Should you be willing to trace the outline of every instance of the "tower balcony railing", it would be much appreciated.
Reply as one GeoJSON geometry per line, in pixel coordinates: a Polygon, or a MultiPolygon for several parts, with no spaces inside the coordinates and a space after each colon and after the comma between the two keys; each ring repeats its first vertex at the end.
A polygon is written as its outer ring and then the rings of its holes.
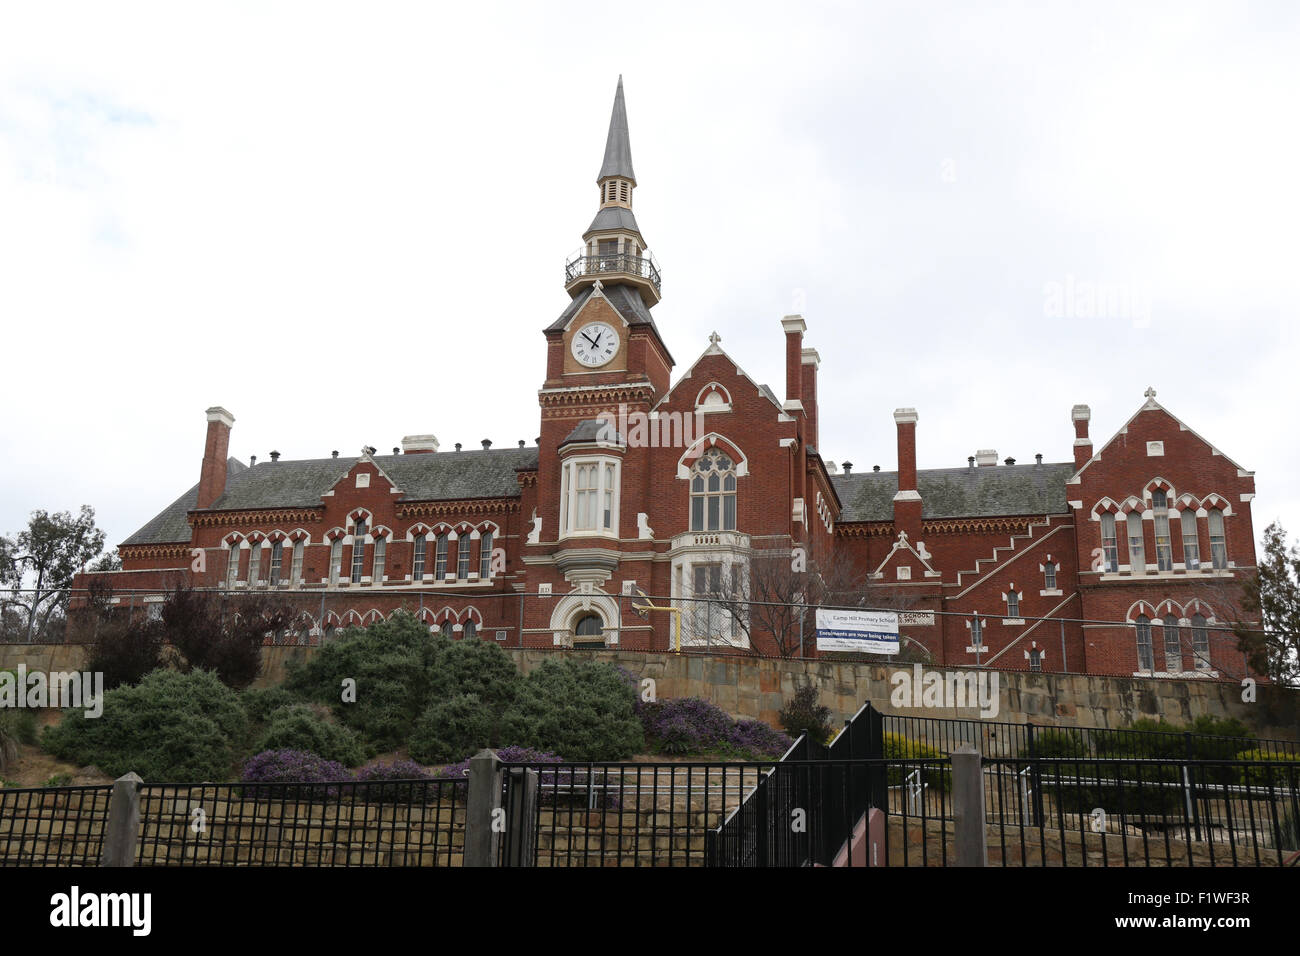
{"type": "Polygon", "coordinates": [[[578,254],[565,263],[565,282],[566,286],[577,279],[588,276],[599,276],[607,274],[619,274],[635,276],[650,281],[657,295],[661,289],[661,277],[659,268],[651,255],[641,256],[624,253],[599,255],[578,254]]]}

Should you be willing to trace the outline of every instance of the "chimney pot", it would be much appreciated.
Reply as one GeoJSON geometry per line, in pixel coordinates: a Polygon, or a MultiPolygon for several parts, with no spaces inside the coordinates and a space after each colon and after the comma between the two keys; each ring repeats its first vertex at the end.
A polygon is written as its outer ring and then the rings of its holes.
{"type": "Polygon", "coordinates": [[[1036,465],[1041,465],[1043,456],[1040,452],[1035,455],[1036,465]]]}
{"type": "Polygon", "coordinates": [[[401,449],[395,445],[392,449],[392,454],[395,456],[401,454],[401,449]]]}
{"type": "Polygon", "coordinates": [[[273,462],[278,462],[280,456],[280,452],[274,450],[270,452],[270,457],[273,462]]]}
{"type": "Polygon", "coordinates": [[[878,472],[880,471],[880,467],[878,464],[873,466],[873,472],[878,472]]]}
{"type": "Polygon", "coordinates": [[[454,447],[457,452],[461,451],[462,447],[462,443],[458,442],[456,443],[455,443],[454,447]]]}
{"type": "Polygon", "coordinates": [[[1015,464],[1016,460],[1014,457],[1009,457],[1004,460],[1004,465],[1011,466],[1015,464]]]}
{"type": "Polygon", "coordinates": [[[518,440],[518,447],[520,448],[524,448],[525,446],[525,440],[518,440]]]}
{"type": "Polygon", "coordinates": [[[853,466],[851,461],[844,461],[841,466],[845,475],[850,474],[853,466]]]}
{"type": "Polygon", "coordinates": [[[481,442],[483,450],[489,450],[492,444],[492,441],[488,439],[482,439],[481,442]]]}
{"type": "Polygon", "coordinates": [[[967,458],[968,466],[973,469],[976,464],[976,456],[972,455],[967,458]]]}
{"type": "Polygon", "coordinates": [[[250,458],[250,467],[255,466],[257,460],[257,456],[253,455],[250,458]]]}
{"type": "Polygon", "coordinates": [[[339,454],[338,450],[333,450],[332,453],[332,458],[337,459],[339,454]]]}

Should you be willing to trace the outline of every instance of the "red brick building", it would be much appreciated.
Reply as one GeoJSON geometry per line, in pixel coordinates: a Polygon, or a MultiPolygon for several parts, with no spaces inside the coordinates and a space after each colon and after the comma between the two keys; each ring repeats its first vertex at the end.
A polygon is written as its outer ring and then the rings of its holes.
{"type": "Polygon", "coordinates": [[[310,638],[407,608],[436,629],[526,646],[583,644],[664,650],[673,638],[670,614],[635,617],[626,596],[634,587],[681,607],[684,645],[750,644],[732,619],[686,599],[714,592],[732,569],[745,568],[756,554],[805,554],[810,568],[837,567],[908,596],[907,634],[935,663],[1101,673],[1239,677],[1245,668],[1232,636],[1221,631],[1224,598],[1255,565],[1251,475],[1156,402],[1154,391],[1112,438],[1094,449],[1087,405],[1073,406],[1073,460],[1019,464],[982,450],[962,467],[917,471],[918,412],[896,409],[897,471],[858,472],[823,461],[818,451],[818,353],[804,344],[805,320],[795,315],[781,320],[786,371],[783,396],[751,378],[711,335],[708,347],[680,373],[651,313],[661,294],[661,276],[633,215],[634,174],[621,79],[599,176],[600,204],[578,254],[565,265],[569,305],[546,327],[538,438],[533,446],[443,451],[433,435],[410,436],[392,454],[263,461],[246,465],[228,456],[233,416],[222,408],[210,408],[199,482],[119,546],[124,571],[105,576],[120,601],[155,602],[170,583],[284,594],[302,605],[310,638]]]}

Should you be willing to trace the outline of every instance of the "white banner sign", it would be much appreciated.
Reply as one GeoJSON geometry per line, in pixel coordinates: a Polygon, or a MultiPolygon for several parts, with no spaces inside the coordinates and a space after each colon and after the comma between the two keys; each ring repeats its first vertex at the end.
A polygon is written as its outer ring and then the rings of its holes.
{"type": "Polygon", "coordinates": [[[888,611],[838,610],[818,608],[816,613],[817,649],[823,651],[846,651],[867,654],[882,654],[889,655],[899,653],[899,622],[897,612],[888,611]]]}

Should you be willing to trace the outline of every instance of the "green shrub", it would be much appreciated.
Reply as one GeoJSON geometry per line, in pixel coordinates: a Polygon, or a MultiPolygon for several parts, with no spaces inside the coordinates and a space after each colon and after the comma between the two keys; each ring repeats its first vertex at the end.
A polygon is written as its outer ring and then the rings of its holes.
{"type": "MultiPolygon", "coordinates": [[[[399,613],[366,629],[349,628],[336,640],[324,645],[308,662],[292,667],[284,687],[302,697],[328,705],[340,722],[358,732],[375,753],[409,745],[416,727],[432,706],[467,694],[476,697],[488,722],[488,740],[497,744],[504,711],[514,700],[523,681],[509,656],[494,643],[475,639],[457,641],[429,632],[427,627],[409,614],[399,613]],[[355,681],[355,703],[341,699],[345,680],[355,681]]],[[[439,737],[426,721],[418,747],[432,746],[438,741],[448,746],[461,746],[460,738],[439,737]]]]}
{"type": "Polygon", "coordinates": [[[794,695],[779,712],[779,718],[784,731],[796,740],[800,735],[807,734],[809,738],[820,744],[825,744],[831,736],[832,728],[830,723],[831,711],[829,707],[820,705],[818,692],[813,682],[809,681],[797,688],[794,695]]]}
{"type": "Polygon", "coordinates": [[[195,670],[185,675],[171,670],[156,670],[136,684],[119,687],[103,694],[103,714],[95,719],[86,718],[80,710],[66,713],[59,725],[46,729],[40,744],[49,753],[82,766],[93,765],[113,778],[134,770],[147,782],[187,782],[226,781],[231,775],[247,732],[247,717],[236,692],[222,683],[212,672],[195,670]]]}
{"type": "Polygon", "coordinates": [[[638,752],[644,747],[644,731],[635,711],[636,693],[618,670],[608,663],[567,658],[563,660],[548,660],[531,672],[519,688],[515,702],[506,710],[501,737],[509,743],[557,753],[569,760],[619,760],[638,752]]]}
{"type": "Polygon", "coordinates": [[[412,758],[426,764],[448,763],[468,757],[492,743],[493,728],[500,720],[499,712],[473,694],[459,694],[450,698],[432,703],[420,717],[409,738],[408,748],[412,758]]]}
{"type": "Polygon", "coordinates": [[[240,699],[250,722],[257,726],[264,725],[270,718],[273,712],[301,701],[297,696],[283,687],[276,686],[264,688],[247,688],[241,692],[240,699]]]}
{"type": "Polygon", "coordinates": [[[254,752],[277,750],[292,750],[313,753],[328,761],[334,761],[349,767],[361,764],[366,756],[362,743],[354,732],[325,718],[311,704],[293,704],[273,711],[267,721],[266,728],[257,739],[253,747],[254,752]]]}
{"type": "MultiPolygon", "coordinates": [[[[946,759],[948,755],[922,742],[911,739],[901,734],[883,733],[883,745],[884,757],[889,760],[923,760],[946,759]]],[[[951,785],[951,776],[946,767],[921,765],[911,766],[891,766],[887,774],[890,786],[901,786],[909,774],[921,768],[926,784],[948,790],[951,785]]]]}
{"type": "Polygon", "coordinates": [[[38,739],[37,721],[35,713],[31,710],[23,708],[0,708],[0,737],[7,738],[16,743],[35,745],[38,739]]]}
{"type": "Polygon", "coordinates": [[[1241,782],[1253,786],[1266,788],[1270,786],[1280,789],[1295,788],[1300,781],[1300,754],[1283,754],[1257,749],[1241,751],[1235,756],[1236,760],[1275,764],[1239,768],[1239,775],[1241,782]]]}

